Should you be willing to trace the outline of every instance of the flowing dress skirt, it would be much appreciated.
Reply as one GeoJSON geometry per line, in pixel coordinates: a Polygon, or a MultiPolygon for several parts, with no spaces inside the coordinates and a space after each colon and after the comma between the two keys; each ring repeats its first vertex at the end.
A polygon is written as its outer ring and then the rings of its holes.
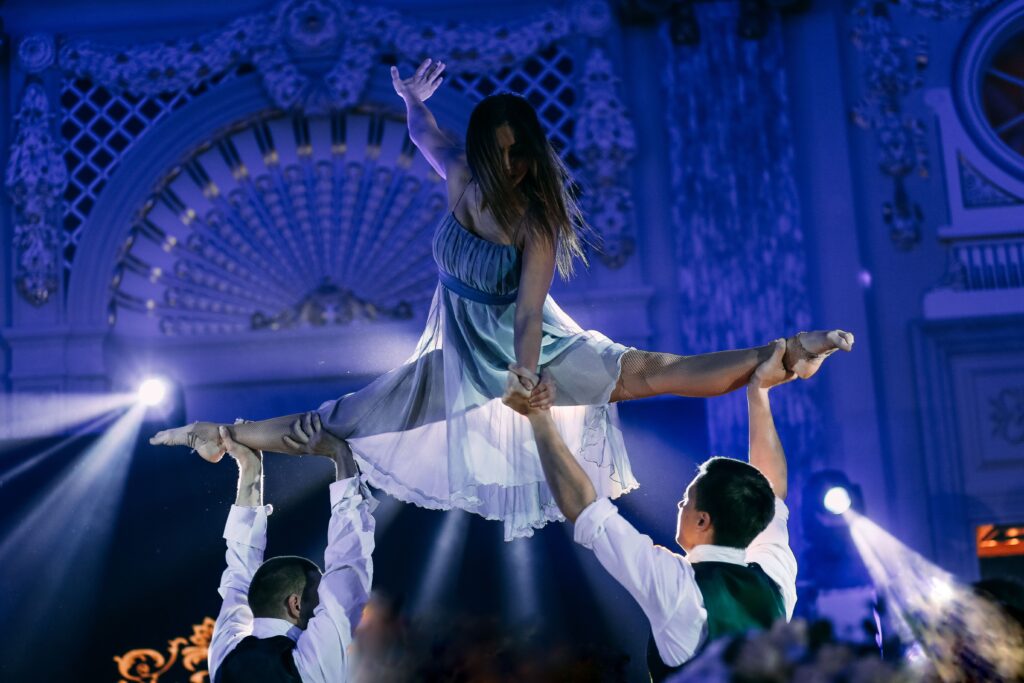
{"type": "MultiPolygon", "coordinates": [[[[398,499],[431,509],[460,508],[504,523],[505,540],[530,535],[549,521],[563,519],[547,487],[529,420],[501,403],[510,363],[515,361],[513,348],[515,303],[484,303],[471,286],[460,294],[440,282],[430,306],[426,327],[410,359],[357,392],[324,403],[318,410],[328,430],[347,439],[368,481],[398,499]]],[[[558,387],[552,414],[561,435],[594,484],[598,495],[614,498],[638,486],[630,468],[615,409],[608,401],[619,377],[621,358],[627,348],[594,331],[583,331],[549,296],[544,304],[539,367],[548,370],[558,387]]],[[[442,244],[469,239],[471,251],[502,247],[478,238],[455,225],[442,244]]],[[[453,251],[464,261],[466,248],[453,251]]],[[[462,291],[462,285],[449,279],[449,284],[462,291]]],[[[435,258],[440,249],[435,235],[435,258]]]]}

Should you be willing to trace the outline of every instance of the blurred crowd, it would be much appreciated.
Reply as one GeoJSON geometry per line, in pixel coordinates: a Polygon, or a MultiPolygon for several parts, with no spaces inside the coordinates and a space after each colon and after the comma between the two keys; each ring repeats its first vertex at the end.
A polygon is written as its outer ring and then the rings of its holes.
{"type": "MultiPolygon", "coordinates": [[[[772,630],[714,642],[671,679],[672,683],[863,683],[1024,681],[1024,584],[1008,580],[978,582],[969,597],[944,609],[945,617],[895,624],[896,615],[885,615],[884,603],[880,603],[881,621],[891,623],[884,638],[874,618],[865,618],[862,642],[840,642],[827,620],[778,622],[772,630]],[[908,632],[917,640],[908,645],[908,632]]],[[[623,651],[573,641],[570,637],[554,638],[538,626],[509,629],[496,618],[463,616],[412,621],[403,616],[399,605],[382,595],[374,595],[364,613],[353,650],[353,680],[359,683],[505,683],[527,681],[541,683],[616,683],[629,680],[629,656],[623,651]]]]}

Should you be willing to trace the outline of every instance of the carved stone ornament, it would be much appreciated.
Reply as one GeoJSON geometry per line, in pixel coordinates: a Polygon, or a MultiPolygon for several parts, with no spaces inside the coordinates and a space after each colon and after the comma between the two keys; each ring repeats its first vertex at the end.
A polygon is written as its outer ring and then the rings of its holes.
{"type": "Polygon", "coordinates": [[[54,64],[56,53],[56,48],[53,36],[42,34],[34,34],[23,38],[18,47],[18,59],[21,66],[30,73],[38,73],[45,70],[54,64]]]}
{"type": "Polygon", "coordinates": [[[600,0],[581,0],[574,3],[571,9],[572,22],[578,28],[580,32],[591,37],[599,37],[608,31],[613,21],[611,10],[607,2],[600,0]]]}
{"type": "Polygon", "coordinates": [[[30,83],[25,90],[20,108],[15,117],[17,132],[11,148],[5,181],[15,209],[14,242],[16,254],[16,286],[21,295],[33,305],[42,306],[58,290],[60,232],[56,223],[59,205],[67,183],[67,172],[59,145],[51,134],[50,123],[52,117],[46,93],[39,83],[30,83]]]}
{"type": "Polygon", "coordinates": [[[958,154],[957,161],[961,192],[961,198],[963,205],[967,208],[983,208],[1009,206],[1015,206],[1024,204],[1024,200],[997,185],[969,162],[963,154],[958,154]]]}
{"type": "Polygon", "coordinates": [[[860,127],[874,132],[880,156],[879,165],[881,170],[893,182],[893,198],[883,206],[883,217],[889,229],[892,242],[903,249],[909,249],[920,240],[922,212],[919,205],[911,200],[905,189],[905,178],[915,172],[922,177],[927,177],[929,172],[924,125],[920,118],[904,115],[904,98],[924,85],[922,74],[928,63],[928,45],[923,37],[909,38],[899,35],[893,26],[887,2],[880,0],[865,0],[858,3],[854,11],[857,21],[853,33],[854,45],[865,55],[864,76],[864,95],[852,111],[853,121],[860,127]]]}
{"type": "Polygon", "coordinates": [[[992,434],[1014,446],[1024,445],[1024,387],[1005,388],[989,400],[991,411],[992,434]]]}
{"type": "Polygon", "coordinates": [[[193,625],[193,634],[187,638],[177,637],[169,641],[166,654],[157,650],[146,648],[134,649],[113,658],[121,678],[119,683],[159,683],[160,679],[171,671],[179,661],[189,676],[187,680],[191,683],[206,683],[210,680],[207,668],[208,652],[214,626],[214,619],[206,617],[201,624],[193,625]]]}
{"type": "Polygon", "coordinates": [[[854,123],[863,129],[873,131],[879,151],[880,170],[893,181],[893,198],[883,205],[883,216],[893,242],[901,249],[910,249],[920,240],[923,217],[920,205],[911,199],[906,189],[905,179],[915,173],[925,179],[929,174],[926,127],[921,118],[906,114],[906,99],[924,86],[923,74],[929,64],[929,47],[924,36],[909,37],[902,35],[895,27],[890,12],[891,7],[902,7],[921,16],[937,20],[968,17],[996,0],[858,0],[853,6],[854,27],[851,40],[864,57],[863,96],[851,113],[854,123]]]}
{"type": "Polygon", "coordinates": [[[410,319],[413,315],[413,308],[407,303],[403,303],[393,308],[382,308],[370,302],[362,300],[350,291],[333,285],[322,285],[295,306],[272,315],[257,313],[252,316],[251,325],[253,330],[268,329],[273,330],[346,325],[356,320],[399,319],[410,319]]]}
{"type": "Polygon", "coordinates": [[[581,0],[564,9],[545,10],[529,20],[512,24],[455,22],[433,23],[411,19],[391,10],[368,4],[351,3],[344,0],[283,0],[270,13],[241,17],[222,29],[192,39],[127,47],[108,46],[87,40],[71,40],[60,46],[59,67],[112,89],[150,95],[198,86],[205,79],[246,62],[254,64],[274,102],[283,109],[302,108],[310,113],[347,107],[357,102],[370,71],[385,53],[410,61],[419,61],[428,56],[443,58],[451,71],[481,72],[513,64],[574,31],[574,21],[581,21],[581,29],[594,34],[610,27],[610,11],[603,0],[581,0]]]}
{"type": "Polygon", "coordinates": [[[635,249],[635,237],[632,233],[632,200],[625,183],[629,176],[627,171],[636,149],[635,133],[627,111],[616,92],[617,80],[610,61],[601,49],[595,47],[591,51],[586,63],[581,81],[582,91],[574,142],[577,154],[586,166],[588,181],[583,199],[584,208],[592,227],[600,234],[604,245],[598,256],[608,266],[613,268],[622,266],[635,249]]]}

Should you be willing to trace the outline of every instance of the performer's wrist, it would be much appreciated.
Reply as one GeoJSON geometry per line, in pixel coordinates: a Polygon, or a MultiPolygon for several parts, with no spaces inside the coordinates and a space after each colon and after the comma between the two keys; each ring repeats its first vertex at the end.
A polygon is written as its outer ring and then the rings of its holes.
{"type": "Polygon", "coordinates": [[[537,427],[546,426],[553,423],[549,409],[532,409],[527,416],[532,425],[536,428],[537,427]]]}

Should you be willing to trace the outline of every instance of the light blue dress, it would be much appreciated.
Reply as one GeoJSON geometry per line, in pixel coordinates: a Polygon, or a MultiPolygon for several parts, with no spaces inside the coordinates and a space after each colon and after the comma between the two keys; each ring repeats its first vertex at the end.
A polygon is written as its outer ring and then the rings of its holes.
{"type": "MultiPolygon", "coordinates": [[[[563,519],[546,485],[530,423],[501,402],[510,363],[515,362],[513,328],[522,257],[517,247],[490,242],[470,232],[449,212],[438,224],[433,239],[433,253],[440,280],[431,305],[426,328],[412,356],[405,363],[356,392],[323,404],[318,410],[328,430],[348,440],[368,482],[401,500],[432,509],[458,508],[503,521],[506,540],[529,535],[549,521],[563,519]]],[[[544,304],[539,367],[550,372],[558,388],[552,415],[566,443],[592,479],[599,496],[616,497],[636,487],[613,406],[607,403],[619,377],[622,354],[628,349],[595,331],[584,331],[548,296],[544,304]]]]}

